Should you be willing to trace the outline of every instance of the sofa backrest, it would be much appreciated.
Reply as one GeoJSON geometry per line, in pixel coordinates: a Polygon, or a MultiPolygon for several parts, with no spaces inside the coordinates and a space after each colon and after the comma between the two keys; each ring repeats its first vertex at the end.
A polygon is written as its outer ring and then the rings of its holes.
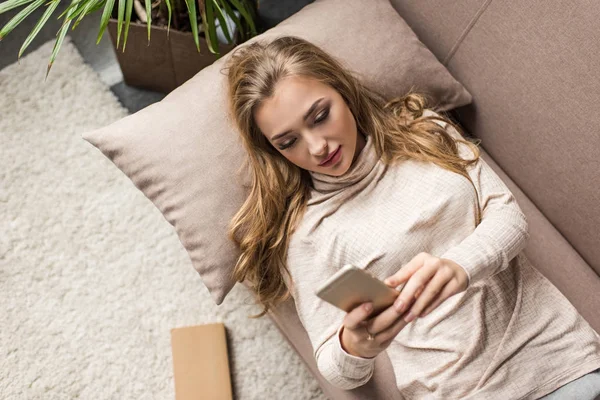
{"type": "MultiPolygon", "coordinates": [[[[412,28],[420,39],[473,95],[473,104],[454,110],[451,114],[469,134],[481,139],[481,146],[549,222],[547,226],[558,231],[572,248],[576,258],[589,267],[590,271],[570,271],[572,265],[564,265],[555,257],[553,263],[530,259],[533,265],[547,276],[555,273],[547,268],[562,268],[561,277],[551,279],[561,290],[561,281],[579,280],[580,286],[571,285],[572,294],[566,297],[590,296],[590,293],[575,293],[589,283],[600,289],[600,115],[595,108],[600,102],[600,52],[596,51],[600,34],[600,3],[588,1],[533,0],[522,2],[493,2],[489,0],[467,0],[459,2],[439,0],[390,0],[393,6],[412,28]]],[[[542,246],[551,247],[538,232],[531,253],[543,254],[542,246]]],[[[600,318],[593,323],[596,329],[600,329],[600,318]]],[[[578,306],[588,301],[582,298],[578,306]]]]}

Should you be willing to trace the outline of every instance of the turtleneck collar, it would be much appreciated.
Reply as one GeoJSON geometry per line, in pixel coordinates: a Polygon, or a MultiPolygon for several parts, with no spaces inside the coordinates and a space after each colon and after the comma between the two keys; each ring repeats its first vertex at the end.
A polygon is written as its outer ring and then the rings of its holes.
{"type": "Polygon", "coordinates": [[[348,186],[352,185],[361,180],[371,172],[379,160],[373,142],[371,135],[366,135],[366,141],[365,145],[348,170],[343,174],[339,176],[333,176],[312,171],[309,171],[312,179],[313,185],[315,190],[322,193],[327,193],[342,189],[348,186]]]}

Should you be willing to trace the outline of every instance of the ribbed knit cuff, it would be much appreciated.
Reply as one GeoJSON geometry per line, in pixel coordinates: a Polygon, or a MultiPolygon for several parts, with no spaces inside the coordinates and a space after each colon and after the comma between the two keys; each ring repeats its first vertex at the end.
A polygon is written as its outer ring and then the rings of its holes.
{"type": "Polygon", "coordinates": [[[445,253],[440,256],[440,258],[450,260],[461,266],[461,267],[465,272],[468,278],[467,284],[467,288],[470,288],[473,282],[472,273],[476,272],[478,267],[475,260],[470,256],[470,252],[467,252],[463,249],[457,246],[450,249],[445,253]]]}
{"type": "Polygon", "coordinates": [[[375,357],[371,358],[365,358],[349,354],[341,347],[341,337],[340,337],[343,326],[339,327],[336,336],[336,341],[335,350],[332,355],[334,363],[338,369],[340,375],[354,379],[360,379],[365,377],[374,367],[375,357]]]}
{"type": "Polygon", "coordinates": [[[440,258],[452,260],[464,269],[468,277],[468,288],[477,282],[488,278],[508,268],[509,264],[526,245],[529,237],[527,219],[517,206],[496,207],[495,212],[485,217],[472,234],[468,236],[459,244],[448,249],[440,258]]]}

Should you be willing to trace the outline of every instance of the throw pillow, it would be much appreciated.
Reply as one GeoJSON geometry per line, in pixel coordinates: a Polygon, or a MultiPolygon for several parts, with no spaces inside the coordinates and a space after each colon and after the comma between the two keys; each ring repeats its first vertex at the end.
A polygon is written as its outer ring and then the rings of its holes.
{"type": "MultiPolygon", "coordinates": [[[[226,77],[221,70],[228,58],[229,52],[169,94],[161,101],[100,129],[84,133],[82,137],[108,157],[159,210],[172,226],[190,257],[192,264],[218,306],[236,283],[230,276],[240,253],[234,244],[226,237],[227,225],[244,200],[249,180],[238,178],[237,172],[245,155],[237,133],[229,122],[226,113],[226,77]]],[[[258,40],[271,40],[282,35],[295,35],[310,41],[336,57],[364,79],[365,83],[390,98],[406,94],[411,88],[429,95],[439,111],[445,111],[471,103],[471,96],[424,45],[387,0],[317,0],[271,29],[239,45],[243,46],[258,40]]]]}

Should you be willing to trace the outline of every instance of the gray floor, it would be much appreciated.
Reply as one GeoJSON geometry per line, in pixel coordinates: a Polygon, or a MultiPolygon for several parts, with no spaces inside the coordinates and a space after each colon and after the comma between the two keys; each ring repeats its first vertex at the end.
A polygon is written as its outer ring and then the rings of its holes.
{"type": "MultiPolygon", "coordinates": [[[[166,94],[138,89],[125,84],[117,60],[108,32],[106,30],[98,46],[96,40],[99,29],[101,10],[93,14],[85,17],[74,30],[70,29],[68,34],[85,60],[100,76],[116,95],[124,106],[132,113],[141,109],[164,98],[166,94]]],[[[19,50],[46,8],[42,6],[30,15],[22,22],[0,42],[0,69],[17,61],[19,50]]],[[[55,38],[62,20],[56,19],[66,8],[70,2],[62,1],[48,21],[24,53],[27,54],[48,41],[55,38]]],[[[4,27],[9,20],[25,7],[20,7],[0,15],[0,29],[4,27]]],[[[45,70],[45,65],[39,66],[45,70]]],[[[59,51],[57,58],[61,57],[59,51]]]]}

